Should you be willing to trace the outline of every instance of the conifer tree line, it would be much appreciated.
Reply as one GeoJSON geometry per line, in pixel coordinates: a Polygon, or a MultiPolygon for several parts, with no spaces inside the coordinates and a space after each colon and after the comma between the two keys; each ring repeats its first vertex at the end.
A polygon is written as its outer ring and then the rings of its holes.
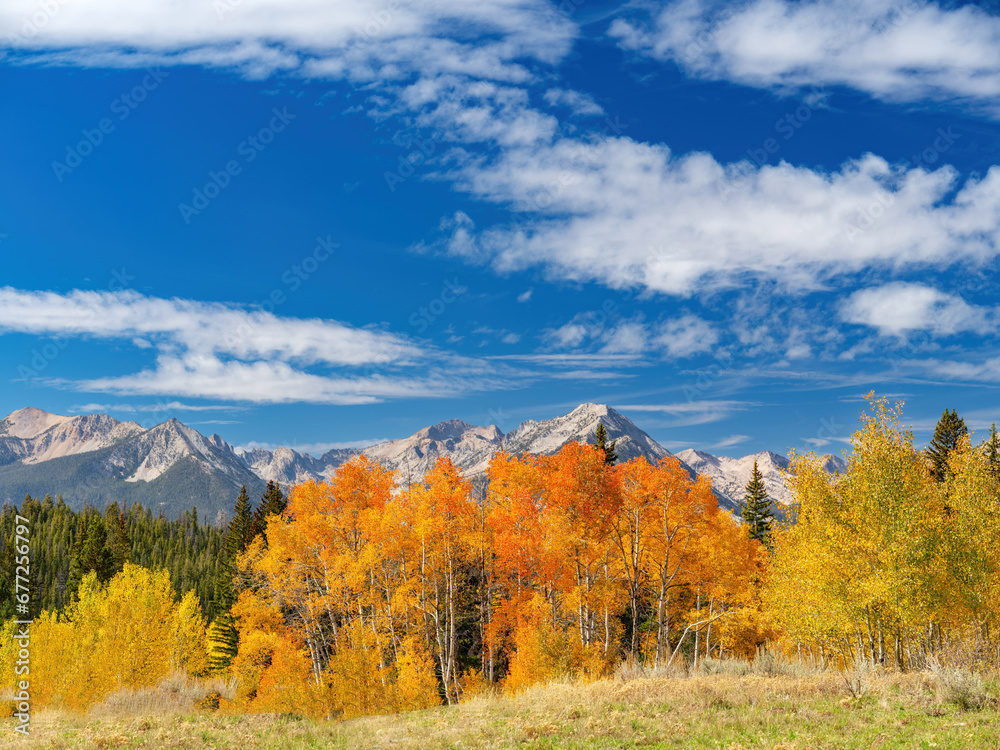
{"type": "MultiPolygon", "coordinates": [[[[114,502],[101,512],[91,506],[75,512],[58,496],[55,501],[47,495],[41,500],[27,496],[19,508],[7,504],[0,509],[0,622],[13,616],[14,544],[15,517],[18,513],[32,520],[30,549],[32,594],[32,612],[61,610],[73,601],[83,577],[93,571],[99,583],[107,583],[128,561],[151,570],[167,569],[175,594],[180,598],[190,591],[195,592],[200,610],[207,616],[215,616],[214,604],[221,598],[217,587],[227,581],[226,570],[233,555],[226,557],[224,546],[228,530],[215,528],[202,522],[195,507],[170,522],[135,503],[125,512],[114,502]]],[[[283,493],[277,485],[270,483],[256,510],[250,510],[250,523],[261,527],[264,517],[284,503],[283,493]]]]}

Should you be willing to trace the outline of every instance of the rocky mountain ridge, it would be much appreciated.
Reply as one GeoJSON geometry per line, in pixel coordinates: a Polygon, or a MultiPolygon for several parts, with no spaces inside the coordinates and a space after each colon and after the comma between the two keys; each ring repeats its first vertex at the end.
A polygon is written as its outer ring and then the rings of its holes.
{"type": "MultiPolygon", "coordinates": [[[[205,518],[222,518],[231,508],[240,487],[245,484],[251,496],[260,496],[268,480],[287,486],[305,481],[328,479],[340,465],[361,452],[395,471],[401,483],[419,481],[441,456],[447,456],[474,481],[483,481],[488,463],[497,452],[552,454],[571,441],[592,442],[597,425],[603,423],[622,461],[641,456],[654,463],[671,454],[620,412],[606,405],[587,403],[562,416],[546,420],[526,420],[505,435],[496,425],[479,426],[455,419],[429,426],[408,437],[357,449],[334,449],[317,457],[288,448],[237,450],[218,435],[208,437],[174,419],[148,429],[101,414],[65,417],[33,408],[20,409],[0,421],[0,502],[20,500],[25,495],[61,494],[73,506],[140,503],[170,517],[195,505],[205,518]]],[[[710,475],[721,505],[731,510],[737,507],[756,458],[772,498],[783,505],[792,500],[779,471],[788,467],[787,458],[769,451],[734,459],[688,449],[676,456],[693,476],[698,473],[710,475]]],[[[830,470],[838,470],[841,459],[830,458],[830,470]]]]}

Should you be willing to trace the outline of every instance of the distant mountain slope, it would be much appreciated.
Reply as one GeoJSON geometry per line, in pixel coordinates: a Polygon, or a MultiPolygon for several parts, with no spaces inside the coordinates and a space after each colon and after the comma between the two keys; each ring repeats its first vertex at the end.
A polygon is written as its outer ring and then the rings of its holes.
{"type": "MultiPolygon", "coordinates": [[[[704,474],[710,477],[717,492],[724,495],[732,501],[734,507],[738,507],[744,498],[746,486],[750,479],[754,462],[756,460],[769,496],[776,502],[782,505],[791,505],[794,501],[794,497],[781,474],[782,471],[787,471],[790,465],[788,458],[769,451],[764,451],[739,458],[721,457],[691,449],[678,452],[677,456],[700,474],[704,474]]],[[[824,468],[831,473],[842,471],[846,468],[846,461],[833,455],[825,457],[824,468]]]]}
{"type": "Polygon", "coordinates": [[[603,423],[608,433],[608,438],[616,441],[616,452],[621,462],[640,456],[646,458],[652,463],[656,463],[665,456],[673,455],[628,419],[614,409],[604,405],[585,403],[564,416],[542,421],[528,420],[506,435],[503,440],[504,450],[515,455],[524,452],[543,454],[555,454],[563,445],[574,441],[593,442],[597,424],[603,423]]]}
{"type": "Polygon", "coordinates": [[[266,483],[218,435],[208,438],[174,419],[146,430],[134,422],[121,422],[106,415],[64,417],[29,408],[16,411],[0,422],[0,500],[20,501],[26,495],[62,494],[67,503],[78,509],[85,503],[102,508],[113,502],[128,504],[136,502],[173,518],[196,505],[203,517],[213,519],[221,512],[229,512],[242,484],[253,494],[262,494],[266,483]]]}
{"type": "MultiPolygon", "coordinates": [[[[654,463],[672,454],[621,413],[605,405],[585,403],[564,415],[545,420],[527,420],[505,435],[496,425],[478,426],[459,420],[448,420],[422,429],[407,438],[383,442],[364,449],[334,449],[317,458],[288,448],[236,450],[217,434],[208,437],[174,419],[148,429],[101,414],[67,417],[32,408],[21,409],[0,420],[0,501],[19,501],[26,495],[62,494],[71,506],[139,503],[171,518],[196,506],[202,518],[217,519],[229,513],[243,484],[254,499],[262,495],[267,481],[275,481],[287,487],[308,480],[327,480],[341,464],[362,452],[396,472],[400,483],[419,481],[441,456],[447,456],[475,482],[482,483],[490,460],[499,451],[552,455],[571,441],[593,442],[597,424],[603,423],[622,462],[640,456],[654,463]]],[[[770,495],[782,505],[793,499],[779,472],[788,466],[787,458],[767,451],[740,458],[719,457],[689,449],[676,455],[693,477],[697,472],[710,476],[721,506],[732,511],[739,506],[755,458],[758,462],[770,495]]],[[[827,470],[843,470],[844,460],[829,456],[827,470]]]]}

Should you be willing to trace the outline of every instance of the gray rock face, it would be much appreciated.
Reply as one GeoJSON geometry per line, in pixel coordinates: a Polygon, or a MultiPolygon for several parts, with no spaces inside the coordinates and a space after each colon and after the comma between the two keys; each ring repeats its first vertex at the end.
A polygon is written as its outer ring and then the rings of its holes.
{"type": "MultiPolygon", "coordinates": [[[[364,449],[334,449],[317,458],[285,447],[237,451],[219,435],[208,437],[174,419],[148,429],[101,414],[67,417],[32,408],[21,409],[0,420],[0,500],[20,501],[25,495],[63,494],[66,501],[78,508],[85,503],[102,507],[113,501],[123,504],[138,502],[171,517],[195,505],[206,519],[230,511],[241,486],[245,485],[252,498],[260,497],[268,480],[286,487],[309,480],[328,480],[341,464],[362,453],[395,471],[400,484],[420,481],[440,457],[447,457],[476,483],[483,483],[490,460],[498,452],[552,455],[572,441],[592,443],[598,423],[603,423],[621,461],[643,456],[653,464],[672,454],[622,414],[605,405],[586,403],[564,415],[546,420],[527,420],[505,435],[496,425],[478,426],[455,419],[429,426],[408,437],[376,444],[364,449]]],[[[770,496],[779,504],[787,505],[793,500],[780,471],[788,469],[788,458],[767,451],[739,458],[720,457],[690,449],[675,455],[689,473],[709,475],[722,508],[737,509],[756,459],[770,496]]],[[[847,467],[841,458],[828,456],[824,468],[833,473],[847,467]]]]}

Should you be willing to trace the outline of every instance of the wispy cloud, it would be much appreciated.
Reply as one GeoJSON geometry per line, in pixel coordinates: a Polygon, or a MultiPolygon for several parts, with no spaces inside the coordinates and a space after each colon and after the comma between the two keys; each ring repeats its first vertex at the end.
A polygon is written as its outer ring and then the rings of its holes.
{"type": "Polygon", "coordinates": [[[66,336],[132,340],[139,337],[150,341],[164,351],[175,352],[179,349],[206,357],[230,356],[242,359],[280,359],[306,364],[359,365],[398,362],[422,355],[420,348],[393,334],[357,328],[332,320],[284,318],[264,311],[256,311],[225,304],[149,297],[131,291],[111,292],[74,291],[67,293],[24,291],[5,287],[0,289],[0,331],[66,336]]]}
{"type": "Polygon", "coordinates": [[[157,412],[188,411],[196,412],[211,411],[243,411],[246,407],[229,404],[199,405],[192,405],[174,401],[161,403],[147,404],[136,404],[122,403],[112,404],[90,403],[72,406],[69,411],[85,414],[114,412],[136,413],[157,412]]]}
{"type": "Polygon", "coordinates": [[[723,438],[711,446],[712,449],[723,449],[746,442],[751,439],[749,435],[741,435],[737,434],[735,435],[731,435],[723,438]]]}
{"type": "Polygon", "coordinates": [[[615,405],[616,409],[626,414],[633,412],[659,413],[672,416],[674,419],[666,421],[656,426],[665,427],[676,427],[706,424],[723,420],[736,413],[760,405],[754,402],[731,400],[692,400],[692,401],[658,404],[631,404],[615,405]]]}
{"type": "Polygon", "coordinates": [[[813,86],[847,86],[888,101],[957,100],[970,103],[1000,117],[1000,19],[971,4],[949,7],[922,0],[805,0],[756,0],[731,6],[707,0],[677,0],[665,3],[647,22],[616,20],[609,31],[627,49],[678,64],[690,74],[705,78],[733,81],[757,87],[785,89],[813,86]]]}
{"type": "MultiPolygon", "coordinates": [[[[417,346],[400,336],[388,332],[358,328],[332,320],[287,318],[230,305],[148,297],[132,292],[28,292],[5,288],[0,289],[0,332],[16,332],[74,338],[134,341],[138,336],[156,346],[155,366],[140,372],[74,381],[48,381],[55,385],[80,391],[148,396],[171,396],[260,403],[308,402],[338,404],[364,404],[389,398],[440,397],[469,390],[504,388],[496,366],[417,346]]],[[[215,407],[188,407],[178,403],[178,410],[202,410],[215,407]]],[[[164,411],[158,406],[134,408],[138,411],[164,411]]]]}

